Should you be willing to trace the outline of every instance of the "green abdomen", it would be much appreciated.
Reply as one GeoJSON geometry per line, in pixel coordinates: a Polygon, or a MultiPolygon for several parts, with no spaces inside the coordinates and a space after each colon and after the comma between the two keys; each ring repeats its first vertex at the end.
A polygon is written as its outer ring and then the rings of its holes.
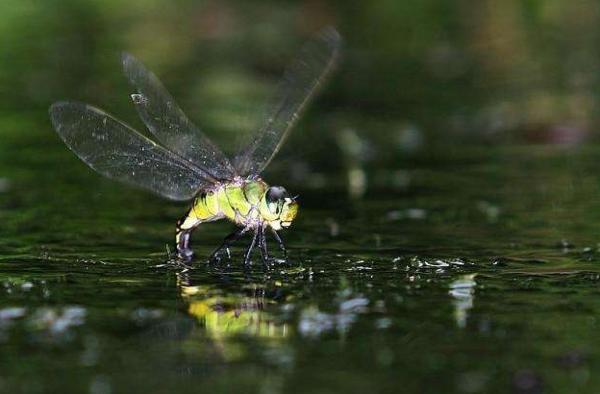
{"type": "Polygon", "coordinates": [[[255,181],[246,181],[240,185],[230,184],[213,191],[206,192],[197,197],[194,203],[191,214],[203,221],[211,220],[220,217],[225,217],[233,221],[239,222],[243,221],[250,216],[258,215],[258,205],[268,186],[260,179],[255,181]]]}

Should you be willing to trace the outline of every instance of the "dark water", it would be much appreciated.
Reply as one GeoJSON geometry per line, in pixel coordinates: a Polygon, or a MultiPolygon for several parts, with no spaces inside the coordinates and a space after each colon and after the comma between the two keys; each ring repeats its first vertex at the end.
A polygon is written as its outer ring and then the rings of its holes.
{"type": "MultiPolygon", "coordinates": [[[[101,178],[79,162],[58,141],[43,119],[30,125],[49,130],[31,137],[21,128],[0,147],[0,295],[0,393],[242,392],[247,393],[390,393],[591,392],[599,385],[600,341],[597,334],[600,309],[598,148],[565,149],[550,147],[433,146],[393,169],[366,171],[369,187],[364,198],[348,199],[343,170],[326,178],[325,189],[294,180],[288,187],[301,193],[301,213],[293,228],[283,233],[290,249],[292,266],[276,265],[268,272],[258,263],[246,272],[240,264],[241,250],[237,249],[230,263],[211,267],[200,259],[190,268],[175,264],[168,254],[175,222],[187,208],[101,178]]],[[[207,257],[232,227],[228,223],[206,225],[194,234],[196,255],[207,257]]],[[[276,170],[267,181],[279,182],[286,179],[276,170]]]]}

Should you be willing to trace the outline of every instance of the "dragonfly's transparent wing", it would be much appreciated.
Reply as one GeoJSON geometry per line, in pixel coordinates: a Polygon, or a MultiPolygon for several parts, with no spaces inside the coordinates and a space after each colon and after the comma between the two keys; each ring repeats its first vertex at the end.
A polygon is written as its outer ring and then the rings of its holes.
{"type": "Polygon", "coordinates": [[[249,145],[240,152],[233,160],[234,165],[240,175],[260,174],[280,148],[286,136],[298,119],[300,114],[325,78],[331,70],[339,53],[342,38],[334,28],[328,28],[323,31],[303,49],[299,57],[286,72],[269,103],[265,119],[256,136],[249,145]]]}
{"type": "Polygon", "coordinates": [[[192,124],[155,75],[145,68],[141,61],[124,52],[122,60],[125,75],[136,88],[139,93],[131,95],[141,118],[154,136],[166,147],[208,172],[217,179],[224,180],[233,179],[236,175],[234,168],[226,156],[202,133],[192,124]]]}
{"type": "Polygon", "coordinates": [[[216,181],[213,177],[184,159],[152,141],[101,110],[85,104],[69,102],[60,102],[51,106],[49,111],[54,128],[69,148],[93,169],[108,177],[146,188],[164,197],[176,200],[185,200],[193,198],[199,190],[211,187],[216,181]]]}

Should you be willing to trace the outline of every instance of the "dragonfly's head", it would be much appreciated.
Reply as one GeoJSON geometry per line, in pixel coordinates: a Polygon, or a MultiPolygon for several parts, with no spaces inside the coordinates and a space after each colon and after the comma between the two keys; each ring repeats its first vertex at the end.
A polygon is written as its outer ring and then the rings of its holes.
{"type": "Polygon", "coordinates": [[[260,205],[260,212],[262,216],[274,230],[278,230],[290,227],[297,214],[298,208],[298,204],[295,198],[291,198],[285,188],[278,186],[271,186],[265,193],[260,205]]]}

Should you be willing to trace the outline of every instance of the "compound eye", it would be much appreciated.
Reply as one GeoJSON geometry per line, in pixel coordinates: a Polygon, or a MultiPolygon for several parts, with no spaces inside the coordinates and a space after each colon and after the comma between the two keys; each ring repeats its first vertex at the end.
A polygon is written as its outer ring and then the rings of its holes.
{"type": "Polygon", "coordinates": [[[274,186],[269,188],[267,192],[266,199],[267,197],[268,202],[273,203],[277,202],[286,198],[289,196],[285,188],[278,186],[274,186]]]}

